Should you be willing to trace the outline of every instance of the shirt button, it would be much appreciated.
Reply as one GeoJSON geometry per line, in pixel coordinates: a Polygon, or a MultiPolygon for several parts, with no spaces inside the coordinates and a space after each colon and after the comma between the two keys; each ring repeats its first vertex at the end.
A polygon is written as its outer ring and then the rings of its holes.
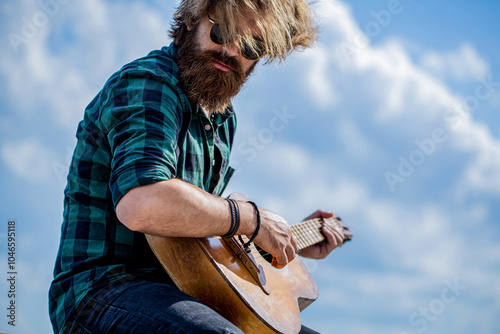
{"type": "Polygon", "coordinates": [[[208,124],[205,125],[205,130],[207,131],[211,130],[211,126],[208,124]]]}

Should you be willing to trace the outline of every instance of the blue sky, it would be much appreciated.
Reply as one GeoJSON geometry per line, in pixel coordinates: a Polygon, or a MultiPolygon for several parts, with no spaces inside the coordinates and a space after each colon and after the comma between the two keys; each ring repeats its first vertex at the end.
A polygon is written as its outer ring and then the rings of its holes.
{"type": "MultiPolygon", "coordinates": [[[[303,312],[304,323],[324,333],[496,333],[500,327],[500,205],[500,44],[498,40],[500,3],[492,1],[378,1],[354,1],[320,0],[314,5],[320,30],[318,41],[312,49],[293,55],[285,64],[260,66],[235,102],[240,124],[231,163],[239,169],[227,191],[242,191],[262,206],[281,214],[294,224],[319,207],[338,212],[354,232],[354,240],[323,261],[305,261],[320,287],[320,298],[303,312]]],[[[6,1],[0,3],[0,186],[0,262],[6,277],[6,242],[7,222],[15,219],[17,231],[17,326],[11,329],[3,315],[0,330],[12,333],[50,333],[47,311],[47,292],[58,244],[65,176],[75,142],[74,135],[84,109],[111,74],[127,62],[169,43],[166,33],[176,1],[6,1]]],[[[0,280],[1,309],[7,307],[7,280],[0,280]]]]}

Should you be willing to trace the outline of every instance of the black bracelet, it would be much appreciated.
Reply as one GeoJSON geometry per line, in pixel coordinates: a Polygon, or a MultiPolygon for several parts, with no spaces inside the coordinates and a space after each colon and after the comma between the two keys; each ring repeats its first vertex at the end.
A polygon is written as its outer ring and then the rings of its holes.
{"type": "Polygon", "coordinates": [[[247,201],[247,203],[251,203],[254,208],[256,212],[257,216],[257,225],[255,230],[252,236],[247,243],[246,242],[243,246],[249,253],[249,249],[248,248],[252,242],[253,242],[257,235],[260,229],[261,222],[260,217],[260,213],[258,207],[255,203],[251,201],[247,201]]]}
{"type": "Polygon", "coordinates": [[[225,199],[228,203],[230,208],[231,216],[231,225],[229,231],[222,237],[229,238],[230,238],[234,236],[238,230],[240,225],[240,219],[239,208],[236,200],[228,198],[225,199]]]}
{"type": "Polygon", "coordinates": [[[239,207],[237,201],[233,199],[231,199],[229,200],[233,202],[233,206],[235,210],[235,221],[234,230],[232,231],[232,235],[236,234],[240,226],[240,218],[239,207]]]}
{"type": "Polygon", "coordinates": [[[228,231],[223,237],[228,238],[232,237],[235,234],[232,234],[235,224],[235,213],[234,204],[230,199],[226,198],[227,203],[228,202],[231,215],[231,225],[229,230],[228,231]]]}

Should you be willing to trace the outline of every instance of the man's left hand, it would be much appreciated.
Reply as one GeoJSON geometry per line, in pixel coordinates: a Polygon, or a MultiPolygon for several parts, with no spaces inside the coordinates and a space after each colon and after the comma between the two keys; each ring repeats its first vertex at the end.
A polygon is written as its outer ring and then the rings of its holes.
{"type": "MultiPolygon", "coordinates": [[[[334,249],[342,244],[344,240],[344,236],[343,232],[337,230],[332,226],[323,222],[322,227],[322,232],[325,236],[325,240],[321,242],[303,249],[297,254],[303,257],[317,259],[323,259],[331,253],[334,249]]],[[[303,220],[307,220],[315,218],[329,218],[334,216],[334,213],[321,210],[318,210],[303,220]]]]}

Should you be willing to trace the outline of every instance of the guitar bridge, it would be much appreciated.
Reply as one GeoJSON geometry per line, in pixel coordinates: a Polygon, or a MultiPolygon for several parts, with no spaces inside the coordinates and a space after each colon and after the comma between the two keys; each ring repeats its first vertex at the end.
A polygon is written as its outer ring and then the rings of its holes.
{"type": "MultiPolygon", "coordinates": [[[[267,295],[270,295],[270,291],[266,285],[266,278],[265,273],[261,265],[258,265],[255,260],[255,259],[251,253],[250,248],[248,250],[243,247],[234,237],[230,238],[223,238],[233,251],[236,256],[241,262],[249,272],[256,282],[267,295]]],[[[251,247],[252,245],[248,246],[251,247]]]]}

